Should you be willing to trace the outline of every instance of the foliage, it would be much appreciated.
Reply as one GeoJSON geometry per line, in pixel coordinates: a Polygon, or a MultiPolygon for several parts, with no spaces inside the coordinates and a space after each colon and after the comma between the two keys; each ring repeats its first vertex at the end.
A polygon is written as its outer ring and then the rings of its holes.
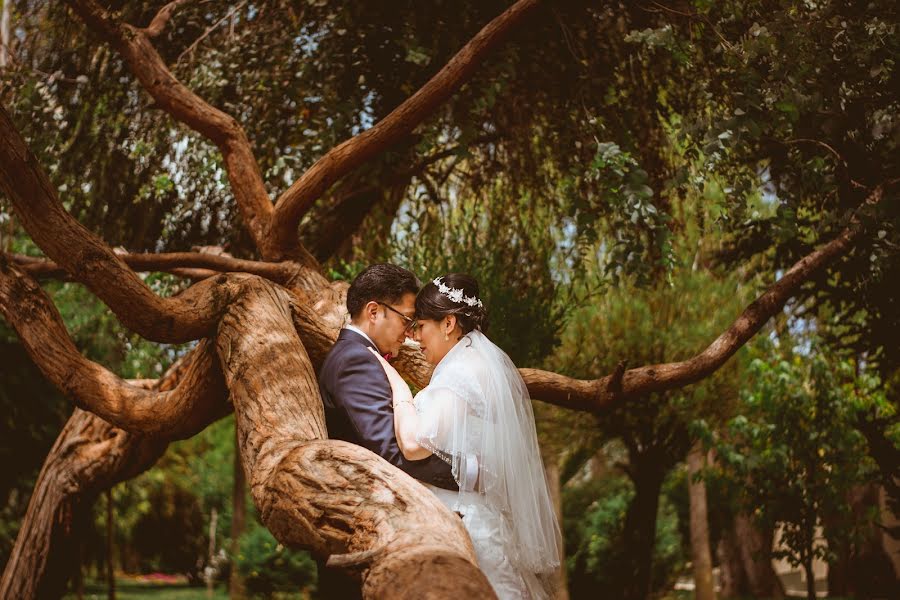
{"type": "MultiPolygon", "coordinates": [[[[594,479],[580,485],[567,488],[563,494],[566,558],[571,598],[594,598],[598,589],[615,590],[622,589],[625,583],[620,579],[629,576],[625,567],[627,547],[623,540],[625,516],[634,492],[626,477],[611,476],[601,479],[594,479]]],[[[676,511],[666,498],[660,504],[656,525],[657,531],[653,554],[652,590],[664,589],[683,564],[685,559],[676,511]]]]}
{"type": "Polygon", "coordinates": [[[764,339],[755,345],[748,387],[742,392],[742,411],[730,420],[715,444],[726,480],[738,494],[740,504],[768,527],[782,524],[784,550],[778,553],[796,566],[805,566],[814,558],[833,558],[835,549],[855,544],[871,526],[872,515],[853,515],[848,499],[854,487],[871,480],[877,467],[866,453],[865,439],[855,427],[859,414],[873,410],[880,414],[893,413],[894,407],[885,399],[878,377],[867,369],[817,347],[810,355],[774,347],[770,341],[764,339]],[[816,527],[824,524],[831,553],[816,535],[816,527]]]}
{"type": "Polygon", "coordinates": [[[311,588],[316,580],[316,564],[307,552],[291,550],[278,543],[268,530],[254,521],[254,526],[251,526],[241,539],[240,552],[236,559],[236,566],[244,578],[247,592],[252,597],[271,597],[273,593],[295,591],[311,588]]]}
{"type": "Polygon", "coordinates": [[[534,365],[543,359],[556,344],[565,309],[559,300],[562,295],[559,281],[555,274],[562,259],[558,246],[563,234],[554,223],[552,211],[532,203],[528,196],[507,196],[505,189],[499,184],[482,195],[459,190],[460,195],[440,206],[426,201],[411,202],[403,208],[394,229],[392,259],[408,267],[427,281],[443,273],[459,271],[473,275],[479,281],[480,295],[487,308],[490,322],[488,334],[520,366],[534,365]],[[482,251],[487,247],[493,247],[491,252],[482,251]]]}

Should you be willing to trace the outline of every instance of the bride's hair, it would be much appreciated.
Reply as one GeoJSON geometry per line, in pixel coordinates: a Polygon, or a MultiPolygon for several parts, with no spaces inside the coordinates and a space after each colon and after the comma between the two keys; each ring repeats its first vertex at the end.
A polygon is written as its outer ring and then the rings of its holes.
{"type": "Polygon", "coordinates": [[[444,293],[434,281],[429,281],[419,292],[415,301],[417,319],[440,320],[449,315],[455,315],[464,335],[476,329],[486,333],[488,326],[487,312],[483,305],[471,304],[476,300],[480,300],[478,284],[474,277],[461,273],[449,273],[438,278],[440,284],[454,290],[462,290],[463,298],[457,301],[451,297],[452,293],[444,293]]]}

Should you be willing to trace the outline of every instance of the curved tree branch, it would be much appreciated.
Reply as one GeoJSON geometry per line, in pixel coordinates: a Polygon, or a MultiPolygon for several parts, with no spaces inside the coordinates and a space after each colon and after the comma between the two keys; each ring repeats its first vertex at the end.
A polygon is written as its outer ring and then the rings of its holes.
{"type": "MultiPolygon", "coordinates": [[[[173,273],[183,269],[206,269],[205,275],[229,272],[237,272],[257,275],[280,284],[288,284],[301,268],[296,262],[286,261],[275,263],[237,259],[229,256],[212,254],[201,252],[177,252],[175,253],[152,253],[118,254],[123,261],[136,272],[166,272],[173,273]]],[[[21,255],[12,255],[12,259],[22,270],[35,277],[56,279],[65,278],[67,274],[64,269],[51,260],[21,255]]]]}
{"type": "Polygon", "coordinates": [[[34,280],[0,258],[0,311],[16,331],[22,344],[36,365],[53,384],[80,407],[93,413],[115,426],[133,433],[176,439],[193,436],[212,420],[228,411],[223,401],[226,395],[214,348],[208,340],[203,340],[195,351],[190,369],[181,376],[177,386],[170,391],[158,392],[125,381],[103,367],[85,358],[74,345],[56,308],[34,280]]]}
{"type": "Polygon", "coordinates": [[[191,0],[175,0],[162,7],[158,12],[147,27],[141,30],[149,37],[156,37],[161,34],[168,22],[180,6],[191,0]]]}
{"type": "MultiPolygon", "coordinates": [[[[12,123],[5,109],[0,105],[0,188],[9,198],[24,228],[39,247],[71,276],[85,285],[113,311],[125,326],[146,339],[159,342],[180,343],[208,336],[229,299],[229,288],[244,276],[224,275],[200,282],[179,295],[171,298],[159,298],[106,243],[79,223],[63,208],[52,185],[12,123]]],[[[289,284],[309,290],[319,290],[327,286],[327,281],[317,269],[305,266],[296,271],[289,284]]]]}
{"type": "MultiPolygon", "coordinates": [[[[267,194],[257,161],[245,131],[233,117],[207,103],[179,81],[168,68],[152,44],[149,33],[156,30],[153,23],[145,30],[118,21],[93,0],[69,0],[69,4],[88,26],[114,47],[123,57],[143,87],[154,99],[157,105],[175,118],[211,140],[222,152],[230,183],[245,223],[260,253],[267,259],[275,259],[267,232],[273,213],[273,205],[267,194]]],[[[310,266],[316,266],[315,260],[295,242],[291,256],[310,266]]],[[[153,21],[165,23],[175,7],[173,2],[162,10],[153,21]]]]}
{"type": "MultiPolygon", "coordinates": [[[[578,380],[558,374],[535,369],[520,369],[533,398],[571,409],[601,413],[615,403],[650,393],[679,388],[699,381],[716,371],[776,314],[806,281],[839,257],[846,253],[865,228],[856,214],[845,229],[833,240],[824,244],[794,264],[783,276],[747,307],[729,328],[700,353],[684,361],[646,366],[617,373],[595,380],[578,380]]],[[[881,202],[884,192],[880,185],[867,198],[862,208],[866,210],[881,202]]]]}
{"type": "Polygon", "coordinates": [[[414,94],[373,127],[331,149],[282,194],[276,203],[271,232],[275,252],[288,253],[297,243],[297,230],[300,220],[313,203],[336,181],[409,133],[468,80],[491,50],[500,44],[539,4],[539,0],[520,0],[488,24],[459,51],[439,72],[414,94]]]}

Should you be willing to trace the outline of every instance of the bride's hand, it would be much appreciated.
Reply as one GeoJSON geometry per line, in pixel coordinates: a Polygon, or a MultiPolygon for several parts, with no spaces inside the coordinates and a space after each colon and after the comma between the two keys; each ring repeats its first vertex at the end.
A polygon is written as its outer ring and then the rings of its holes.
{"type": "Polygon", "coordinates": [[[405,386],[405,382],[399,373],[385,358],[374,349],[370,347],[367,348],[380,362],[390,382],[394,383],[397,382],[402,382],[405,386]]]}

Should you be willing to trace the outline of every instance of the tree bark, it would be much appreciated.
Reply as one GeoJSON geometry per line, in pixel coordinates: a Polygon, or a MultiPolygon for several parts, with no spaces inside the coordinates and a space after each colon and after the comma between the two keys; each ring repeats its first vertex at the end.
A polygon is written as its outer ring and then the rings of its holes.
{"type": "Polygon", "coordinates": [[[231,188],[246,226],[258,248],[266,259],[274,258],[269,251],[267,231],[273,211],[260,171],[249,140],[241,125],[231,116],[207,103],[180,82],[171,72],[152,44],[151,37],[157,28],[152,24],[148,31],[117,21],[94,0],[70,0],[69,4],[82,19],[120,53],[137,79],[158,105],[175,118],[211,140],[221,150],[231,188]]]}
{"type": "MultiPolygon", "coordinates": [[[[560,480],[560,470],[558,457],[553,455],[544,455],[543,460],[545,469],[545,473],[549,486],[550,495],[554,505],[554,509],[558,523],[562,526],[562,488],[560,480]]],[[[563,556],[557,575],[556,592],[554,596],[554,600],[568,600],[569,598],[565,557],[563,556]]],[[[564,543],[561,543],[559,548],[564,549],[564,543]]]]}
{"type": "Polygon", "coordinates": [[[695,477],[705,466],[705,457],[701,444],[697,441],[688,454],[688,480],[690,507],[691,550],[695,587],[695,600],[716,600],[714,585],[709,538],[709,527],[705,481],[701,479],[695,481],[695,477]]]}

